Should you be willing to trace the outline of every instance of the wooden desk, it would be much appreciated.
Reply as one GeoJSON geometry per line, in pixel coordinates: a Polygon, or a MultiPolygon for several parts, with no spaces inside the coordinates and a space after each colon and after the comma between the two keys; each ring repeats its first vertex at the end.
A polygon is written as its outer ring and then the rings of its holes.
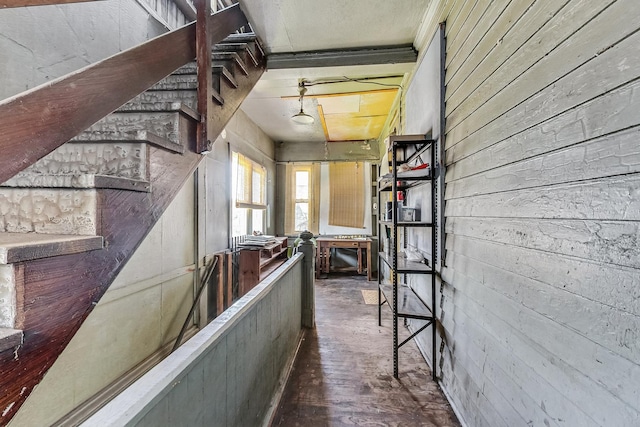
{"type": "Polygon", "coordinates": [[[316,259],[316,278],[319,278],[321,273],[329,273],[330,267],[329,257],[331,248],[352,248],[357,249],[357,270],[358,274],[363,274],[362,249],[366,249],[367,257],[367,277],[370,282],[372,279],[372,257],[371,246],[372,240],[369,238],[344,238],[322,237],[316,237],[317,244],[316,259]]]}

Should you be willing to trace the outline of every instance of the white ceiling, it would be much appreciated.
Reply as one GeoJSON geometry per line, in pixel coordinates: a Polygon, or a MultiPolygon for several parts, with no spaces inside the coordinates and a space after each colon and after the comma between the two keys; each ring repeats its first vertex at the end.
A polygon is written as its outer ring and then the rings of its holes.
{"type": "MultiPolygon", "coordinates": [[[[240,0],[241,6],[268,54],[341,49],[380,47],[413,44],[430,0],[240,0]]],[[[275,141],[326,141],[313,95],[385,89],[382,85],[357,83],[323,84],[309,87],[304,103],[304,111],[316,118],[314,125],[299,125],[289,119],[301,109],[298,99],[298,83],[301,78],[309,82],[315,82],[344,78],[382,77],[376,82],[384,84],[399,84],[403,78],[390,78],[386,76],[401,76],[413,69],[413,64],[375,64],[377,65],[267,70],[242,105],[243,111],[275,141]]]]}
{"type": "Polygon", "coordinates": [[[413,43],[429,0],[241,0],[241,5],[248,17],[255,31],[265,43],[268,53],[281,53],[346,48],[396,45],[413,43]]]}

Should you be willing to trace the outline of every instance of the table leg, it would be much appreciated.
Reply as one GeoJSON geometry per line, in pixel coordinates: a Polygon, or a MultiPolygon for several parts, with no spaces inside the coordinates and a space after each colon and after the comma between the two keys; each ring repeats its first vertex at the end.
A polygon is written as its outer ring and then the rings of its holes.
{"type": "Polygon", "coordinates": [[[328,274],[330,273],[330,261],[331,249],[330,247],[326,247],[325,250],[325,268],[326,268],[325,272],[328,274]]]}
{"type": "Polygon", "coordinates": [[[367,276],[369,281],[373,280],[372,279],[372,259],[371,246],[371,242],[367,242],[367,249],[366,247],[367,253],[367,276]]]}

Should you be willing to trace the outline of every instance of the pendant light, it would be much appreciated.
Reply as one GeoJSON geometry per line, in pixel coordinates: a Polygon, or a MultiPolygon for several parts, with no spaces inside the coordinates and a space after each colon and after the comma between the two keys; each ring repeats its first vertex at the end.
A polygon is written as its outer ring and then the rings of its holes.
{"type": "Polygon", "coordinates": [[[314,118],[310,115],[304,112],[303,107],[303,101],[304,95],[307,91],[306,87],[304,86],[304,82],[300,82],[299,86],[300,100],[300,112],[294,115],[291,119],[295,122],[299,124],[304,124],[309,125],[314,123],[314,118]]]}

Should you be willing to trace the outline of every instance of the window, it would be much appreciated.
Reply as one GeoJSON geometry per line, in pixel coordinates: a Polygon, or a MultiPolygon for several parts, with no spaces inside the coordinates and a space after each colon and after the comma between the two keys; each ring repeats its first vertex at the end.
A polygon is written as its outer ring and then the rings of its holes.
{"type": "Polygon", "coordinates": [[[309,184],[310,180],[310,170],[296,170],[294,178],[295,191],[294,224],[294,231],[303,231],[309,229],[309,223],[310,201],[311,197],[309,184]]]}
{"type": "Polygon", "coordinates": [[[251,234],[255,231],[264,233],[265,229],[266,217],[265,213],[267,206],[266,188],[267,176],[265,167],[242,155],[234,152],[232,156],[232,236],[251,234]]]}
{"type": "Polygon", "coordinates": [[[295,235],[307,229],[315,234],[350,234],[371,233],[371,205],[370,164],[365,162],[317,162],[315,163],[290,163],[285,166],[286,185],[283,193],[285,214],[285,234],[295,235]]]}
{"type": "Polygon", "coordinates": [[[286,202],[285,227],[287,234],[296,234],[306,230],[316,233],[318,232],[318,209],[316,201],[319,193],[318,188],[318,178],[319,170],[317,165],[307,164],[297,164],[295,165],[287,165],[287,174],[288,180],[286,202]]]}

